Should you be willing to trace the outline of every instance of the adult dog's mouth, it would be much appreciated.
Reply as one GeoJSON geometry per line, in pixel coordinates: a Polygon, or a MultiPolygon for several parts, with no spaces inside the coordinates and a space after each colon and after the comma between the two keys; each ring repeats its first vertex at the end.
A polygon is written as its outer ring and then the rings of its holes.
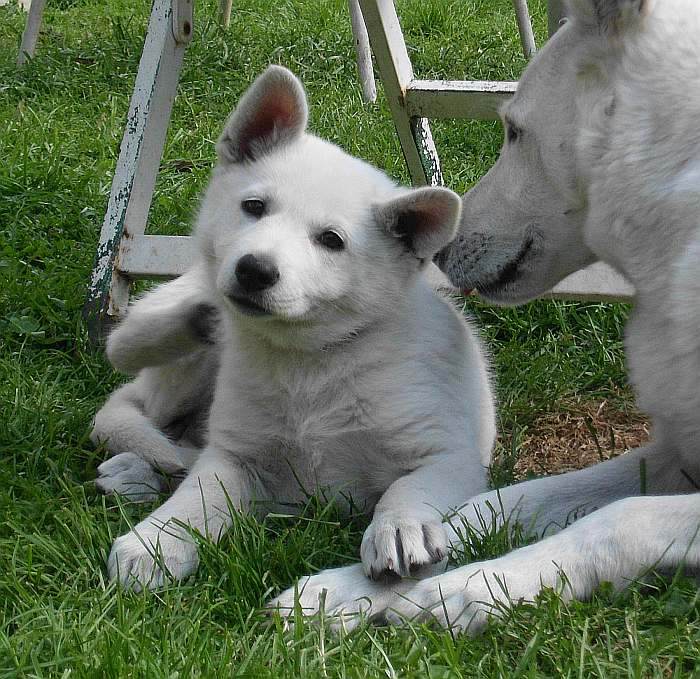
{"type": "Polygon", "coordinates": [[[522,275],[521,265],[532,253],[533,247],[535,240],[533,235],[527,236],[516,255],[504,264],[500,269],[497,274],[485,282],[480,282],[475,285],[476,290],[482,295],[486,297],[492,296],[496,294],[504,288],[516,281],[522,275]]]}

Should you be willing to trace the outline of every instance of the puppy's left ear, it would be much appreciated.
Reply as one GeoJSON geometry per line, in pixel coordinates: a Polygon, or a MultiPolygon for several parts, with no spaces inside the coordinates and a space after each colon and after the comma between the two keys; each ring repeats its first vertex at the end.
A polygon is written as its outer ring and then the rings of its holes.
{"type": "Polygon", "coordinates": [[[411,190],[396,199],[374,206],[375,218],[387,231],[392,236],[399,240],[405,248],[419,259],[429,259],[444,246],[453,239],[456,233],[461,209],[461,201],[458,195],[446,188],[434,187],[428,187],[411,190]]]}

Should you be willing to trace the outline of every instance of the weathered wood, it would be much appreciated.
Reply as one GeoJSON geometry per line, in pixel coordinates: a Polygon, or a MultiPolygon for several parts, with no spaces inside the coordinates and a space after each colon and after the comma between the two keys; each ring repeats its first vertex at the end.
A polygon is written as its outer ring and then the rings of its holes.
{"type": "Polygon", "coordinates": [[[543,297],[593,301],[628,302],[633,300],[635,294],[634,287],[622,276],[602,262],[598,262],[569,276],[556,286],[543,297]]]}
{"type": "Polygon", "coordinates": [[[196,249],[194,239],[188,236],[139,235],[123,239],[118,262],[119,269],[122,274],[132,280],[145,279],[165,279],[174,277],[182,274],[191,266],[196,256],[196,249]]]}
{"type": "Polygon", "coordinates": [[[526,59],[530,59],[536,51],[536,46],[530,17],[527,2],[526,0],[513,0],[513,5],[516,13],[516,17],[523,53],[526,59]]]}
{"type": "Polygon", "coordinates": [[[437,184],[442,182],[439,159],[436,153],[428,121],[424,119],[412,121],[405,107],[405,93],[413,79],[412,68],[395,8],[391,0],[359,0],[372,48],[402,149],[413,183],[418,185],[437,184]]]}
{"type": "Polygon", "coordinates": [[[173,0],[172,5],[173,15],[172,19],[173,35],[177,44],[188,44],[192,39],[193,33],[194,13],[193,0],[173,0]]]}
{"type": "MultiPolygon", "coordinates": [[[[31,0],[17,0],[17,4],[22,10],[27,11],[29,10],[31,4],[31,0]]],[[[15,2],[15,0],[0,0],[0,6],[8,5],[15,2]]]]}
{"type": "MultiPolygon", "coordinates": [[[[130,280],[170,278],[182,274],[192,263],[197,254],[191,237],[144,235],[146,220],[184,50],[174,37],[188,41],[182,18],[185,14],[173,14],[167,1],[155,0],[114,181],[108,210],[103,227],[86,312],[99,322],[122,312],[128,301],[130,280]]],[[[441,183],[440,165],[427,117],[495,119],[500,105],[516,91],[517,82],[435,81],[414,80],[411,65],[393,4],[388,0],[358,0],[368,20],[367,29],[402,147],[414,184],[441,183]]],[[[598,263],[568,277],[545,297],[610,301],[630,301],[635,293],[632,286],[606,265],[598,263]]],[[[560,0],[550,0],[550,16],[555,16],[558,27],[560,0]]],[[[190,4],[177,9],[191,11],[191,0],[171,0],[190,4]]]]}
{"type": "Polygon", "coordinates": [[[231,14],[232,6],[232,0],[219,0],[219,20],[221,25],[224,29],[228,29],[230,25],[231,14]]]}
{"type": "Polygon", "coordinates": [[[444,118],[497,119],[499,107],[514,93],[517,87],[517,82],[425,80],[413,80],[407,88],[405,98],[405,108],[410,117],[444,118]]]}
{"type": "Polygon", "coordinates": [[[176,28],[172,18],[187,16],[187,4],[191,5],[191,0],[154,0],[145,42],[129,110],[107,210],[101,232],[84,312],[91,336],[96,339],[107,316],[119,316],[127,306],[129,291],[129,278],[121,273],[118,266],[118,256],[123,235],[136,236],[144,233],[177,85],[186,43],[178,43],[175,37],[176,28]],[[177,12],[173,12],[173,4],[179,5],[177,12]]]}
{"type": "Polygon", "coordinates": [[[348,6],[351,19],[352,30],[355,44],[357,66],[363,93],[363,98],[365,102],[375,102],[377,94],[368,35],[364,20],[361,11],[358,0],[348,0],[348,6]]]}
{"type": "Polygon", "coordinates": [[[29,7],[18,56],[17,59],[17,66],[20,67],[24,65],[26,61],[34,56],[41,27],[42,18],[46,0],[31,0],[29,7]]]}
{"type": "MultiPolygon", "coordinates": [[[[131,279],[167,279],[180,275],[190,268],[197,254],[194,239],[186,236],[171,236],[141,235],[123,239],[119,260],[120,270],[131,279]]],[[[549,298],[586,300],[591,301],[632,301],[634,294],[634,287],[625,279],[606,264],[599,262],[569,276],[543,296],[549,298]]]]}

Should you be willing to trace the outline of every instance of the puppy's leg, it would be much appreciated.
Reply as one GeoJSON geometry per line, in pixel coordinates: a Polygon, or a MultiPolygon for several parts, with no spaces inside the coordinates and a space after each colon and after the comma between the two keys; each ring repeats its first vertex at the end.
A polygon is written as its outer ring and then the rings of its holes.
{"type": "Polygon", "coordinates": [[[697,572],[700,567],[700,494],[674,496],[634,497],[615,502],[575,523],[560,533],[491,561],[476,563],[424,580],[386,605],[395,612],[387,614],[390,622],[399,623],[404,619],[435,620],[440,624],[463,632],[478,633],[491,615],[499,615],[507,607],[522,600],[530,601],[545,587],[557,588],[565,599],[586,599],[601,582],[611,582],[616,589],[621,590],[649,569],[672,571],[683,565],[697,572]]]}
{"type": "Polygon", "coordinates": [[[153,493],[161,492],[163,479],[158,472],[174,475],[181,475],[192,466],[199,452],[197,449],[178,445],[169,439],[144,412],[143,400],[146,390],[140,378],[134,382],[124,385],[115,391],[96,415],[91,438],[94,444],[106,443],[111,458],[97,469],[102,477],[96,482],[103,492],[117,492],[126,493],[131,478],[136,485],[133,490],[137,493],[139,484],[145,494],[150,485],[153,493]],[[131,473],[124,457],[118,463],[114,458],[126,453],[135,454],[152,468],[144,478],[145,468],[139,464],[131,473]]]}
{"type": "MultiPolygon", "coordinates": [[[[319,595],[325,590],[325,611],[336,618],[333,624],[352,627],[364,617],[381,620],[390,606],[396,608],[409,592],[423,592],[414,581],[428,578],[439,588],[444,581],[430,574],[444,571],[444,563],[422,567],[403,580],[373,582],[359,577],[362,573],[388,565],[389,557],[410,572],[411,554],[433,558],[439,556],[434,548],[442,533],[445,546],[458,537],[455,532],[438,525],[441,512],[448,514],[463,502],[459,498],[472,487],[484,483],[477,470],[465,479],[462,457],[456,460],[447,456],[398,480],[383,496],[377,506],[374,519],[363,539],[363,556],[368,555],[372,559],[349,567],[327,570],[301,580],[296,587],[288,589],[271,602],[285,616],[292,616],[296,594],[304,611],[311,614],[319,612],[319,595]],[[427,546],[424,535],[432,535],[433,542],[427,546]],[[377,564],[381,552],[386,558],[382,564],[377,564]],[[422,533],[426,523],[431,530],[422,533]]],[[[497,521],[509,516],[515,516],[529,528],[539,531],[564,524],[567,520],[638,492],[645,476],[647,492],[688,492],[693,486],[678,470],[679,465],[663,447],[649,446],[587,469],[559,476],[534,480],[477,496],[461,509],[462,516],[452,519],[456,532],[464,519],[478,530],[484,518],[489,522],[495,511],[497,521]]],[[[428,591],[422,599],[429,598],[434,592],[428,591]]],[[[457,570],[446,573],[441,577],[447,578],[457,570]]],[[[544,552],[545,562],[552,562],[544,552]]]]}
{"type": "Polygon", "coordinates": [[[110,458],[98,467],[98,476],[95,480],[95,487],[105,495],[120,495],[132,502],[152,502],[176,485],[177,477],[167,476],[159,473],[149,464],[138,455],[130,452],[124,452],[110,458]]]}
{"type": "Polygon", "coordinates": [[[374,579],[382,579],[389,575],[408,576],[424,566],[440,562],[447,556],[450,539],[455,538],[448,533],[449,525],[443,523],[444,515],[452,511],[463,502],[464,493],[486,487],[486,470],[478,465],[479,455],[446,454],[434,456],[429,462],[392,483],[382,496],[375,508],[372,522],[365,532],[361,547],[361,558],[367,575],[374,579]]]}
{"type": "Polygon", "coordinates": [[[231,510],[247,510],[253,495],[260,498],[262,489],[253,470],[231,455],[212,447],[206,447],[189,474],[168,500],[132,530],[115,541],[108,560],[108,571],[111,579],[117,579],[124,585],[140,591],[143,587],[154,588],[163,585],[169,576],[178,581],[196,571],[198,558],[196,545],[186,526],[217,542],[232,522],[231,510]]]}
{"type": "Polygon", "coordinates": [[[130,307],[126,317],[112,332],[107,341],[106,352],[109,360],[116,369],[129,374],[134,374],[144,367],[163,365],[186,355],[205,344],[213,342],[218,322],[218,313],[211,300],[211,295],[206,286],[201,267],[196,267],[176,279],[161,285],[147,294],[130,307]]]}

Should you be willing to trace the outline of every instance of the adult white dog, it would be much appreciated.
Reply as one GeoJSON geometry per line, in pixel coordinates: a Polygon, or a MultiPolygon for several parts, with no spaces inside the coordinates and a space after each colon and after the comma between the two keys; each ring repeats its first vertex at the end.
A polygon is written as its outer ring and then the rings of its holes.
{"type": "MultiPolygon", "coordinates": [[[[532,600],[543,587],[557,587],[565,598],[585,598],[603,580],[621,589],[651,567],[672,571],[682,564],[695,569],[700,566],[700,496],[696,492],[700,478],[700,88],[700,8],[695,0],[576,0],[570,4],[569,19],[535,57],[524,73],[515,95],[502,111],[506,137],[498,163],[464,198],[460,233],[437,260],[457,287],[476,290],[498,304],[517,304],[537,297],[572,272],[598,259],[608,262],[633,282],[637,292],[635,310],[626,330],[630,374],[642,408],[653,417],[653,443],[587,470],[530,481],[473,498],[463,507],[464,518],[478,528],[480,515],[488,517],[498,507],[536,532],[563,525],[573,517],[591,513],[562,531],[496,560],[469,565],[410,585],[407,581],[367,587],[364,595],[373,602],[371,614],[400,624],[404,619],[433,620],[458,630],[474,632],[515,600],[532,600]],[[647,497],[639,497],[645,476],[647,497]]],[[[299,583],[316,595],[325,588],[335,597],[335,608],[352,615],[364,607],[355,597],[351,568],[327,570],[299,583]],[[343,589],[351,594],[338,603],[343,589]]],[[[320,606],[304,593],[301,600],[311,612],[320,606]]]]}
{"type": "MultiPolygon", "coordinates": [[[[697,571],[700,562],[700,422],[700,56],[700,8],[696,0],[576,0],[570,3],[569,19],[526,68],[514,98],[502,109],[506,140],[496,166],[464,197],[461,234],[440,256],[440,264],[458,287],[478,289],[485,298],[501,304],[521,303],[543,293],[568,274],[599,258],[623,273],[636,287],[635,309],[627,327],[626,344],[630,376],[641,408],[653,418],[653,443],[581,472],[523,483],[500,491],[506,515],[515,509],[523,523],[540,530],[577,512],[599,509],[559,533],[493,561],[476,563],[421,582],[391,603],[393,621],[415,616],[473,632],[480,630],[489,615],[517,600],[532,600],[542,587],[555,587],[567,598],[586,598],[602,580],[622,588],[652,567],[672,571],[682,565],[697,571]],[[639,496],[644,467],[648,497],[639,496]]],[[[488,501],[498,503],[493,493],[472,500],[464,513],[468,519],[488,501]]]]}
{"type": "Polygon", "coordinates": [[[378,170],[306,132],[307,104],[301,84],[288,70],[271,66],[249,89],[230,118],[217,145],[218,162],[202,204],[195,233],[201,258],[189,274],[160,288],[139,303],[110,341],[108,354],[119,367],[142,372],[115,395],[98,418],[95,439],[105,439],[117,454],[99,469],[104,490],[129,488],[169,460],[174,470],[192,468],[172,496],[129,533],[115,540],[108,562],[110,576],[136,588],[160,586],[169,575],[178,580],[195,571],[198,553],[188,527],[217,540],[230,525],[232,510],[264,512],[303,502],[309,490],[324,488],[339,501],[346,500],[375,511],[362,543],[362,566],[353,567],[359,597],[372,578],[408,574],[445,559],[448,539],[441,516],[463,500],[465,491],[483,492],[495,432],[493,403],[485,362],[479,345],[459,313],[433,290],[425,274],[433,256],[455,236],[461,202],[454,193],[442,188],[401,189],[378,170]],[[208,409],[207,443],[200,452],[182,442],[188,419],[199,420],[208,409]],[[212,374],[218,375],[210,408],[206,385],[212,374]],[[177,424],[176,447],[166,435],[177,424]]]}

